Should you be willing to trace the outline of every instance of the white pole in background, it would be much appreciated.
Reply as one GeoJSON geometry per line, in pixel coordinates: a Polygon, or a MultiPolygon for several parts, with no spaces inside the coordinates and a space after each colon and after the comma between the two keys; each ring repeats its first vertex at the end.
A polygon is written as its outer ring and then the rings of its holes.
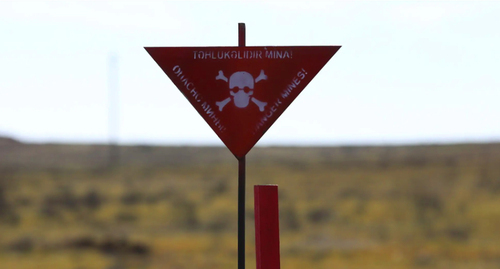
{"type": "Polygon", "coordinates": [[[115,53],[110,53],[109,59],[108,74],[108,124],[109,146],[109,161],[108,166],[111,167],[117,165],[119,161],[119,150],[118,146],[119,126],[119,91],[118,86],[119,82],[118,71],[118,57],[115,53]]]}

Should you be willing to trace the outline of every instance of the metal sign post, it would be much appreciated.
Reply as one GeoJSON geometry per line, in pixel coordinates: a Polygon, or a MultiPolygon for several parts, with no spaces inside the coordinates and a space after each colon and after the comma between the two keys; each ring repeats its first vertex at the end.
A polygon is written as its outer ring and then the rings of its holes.
{"type": "MultiPolygon", "coordinates": [[[[238,158],[238,269],[245,269],[245,205],[246,183],[246,164],[245,155],[238,158]]],[[[246,47],[246,38],[245,23],[238,23],[238,47],[246,47]]]]}

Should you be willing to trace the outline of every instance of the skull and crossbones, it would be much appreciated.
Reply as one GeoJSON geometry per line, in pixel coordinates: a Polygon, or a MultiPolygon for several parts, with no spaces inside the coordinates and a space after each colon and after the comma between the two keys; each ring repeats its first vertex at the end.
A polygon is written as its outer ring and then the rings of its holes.
{"type": "Polygon", "coordinates": [[[220,70],[218,76],[216,76],[216,80],[221,80],[225,81],[229,83],[230,93],[231,97],[225,99],[215,103],[219,107],[219,111],[222,111],[225,106],[233,99],[235,106],[239,108],[246,108],[251,100],[254,103],[258,106],[260,111],[262,112],[267,104],[267,102],[263,102],[251,96],[253,95],[254,84],[262,80],[267,80],[267,76],[262,69],[258,77],[254,79],[250,73],[243,71],[239,71],[232,74],[229,79],[225,77],[222,70],[220,70]],[[249,92],[244,92],[247,87],[249,92]],[[237,87],[237,91],[232,91],[237,87]]]}

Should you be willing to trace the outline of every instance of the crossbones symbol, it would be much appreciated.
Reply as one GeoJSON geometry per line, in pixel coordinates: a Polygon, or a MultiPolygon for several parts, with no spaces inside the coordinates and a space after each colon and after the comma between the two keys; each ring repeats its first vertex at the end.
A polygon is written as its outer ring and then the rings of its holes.
{"type": "Polygon", "coordinates": [[[253,94],[254,84],[262,80],[267,80],[267,76],[262,69],[258,77],[254,79],[250,73],[243,71],[239,71],[232,74],[229,79],[225,77],[221,69],[215,79],[225,81],[229,83],[230,93],[231,97],[225,99],[215,103],[219,107],[219,111],[222,111],[225,106],[233,99],[235,106],[240,108],[244,108],[248,106],[250,100],[258,106],[260,111],[262,112],[267,104],[267,102],[260,101],[252,96],[253,94]],[[233,88],[237,88],[237,91],[233,92],[233,88]],[[248,88],[248,92],[249,93],[245,92],[245,88],[248,88]]]}

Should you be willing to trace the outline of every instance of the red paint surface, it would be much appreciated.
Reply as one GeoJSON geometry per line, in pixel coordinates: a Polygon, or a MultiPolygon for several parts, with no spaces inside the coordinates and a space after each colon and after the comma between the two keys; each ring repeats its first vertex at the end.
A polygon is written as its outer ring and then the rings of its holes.
{"type": "MultiPolygon", "coordinates": [[[[232,153],[238,158],[245,156],[261,137],[338,50],[340,46],[295,46],[291,47],[146,47],[147,51],[215,132],[232,153]],[[229,81],[232,74],[244,71],[251,75],[253,79],[258,77],[262,69],[267,76],[266,80],[254,81],[253,97],[259,101],[267,103],[263,111],[251,100],[246,107],[242,108],[237,105],[234,98],[230,93],[229,82],[215,79],[221,70],[229,81]],[[227,99],[232,98],[220,112],[216,103],[227,99]]],[[[249,93],[251,89],[245,88],[245,93],[249,93]]]]}
{"type": "Polygon", "coordinates": [[[280,269],[280,252],[279,229],[279,217],[278,194],[278,186],[274,185],[256,185],[254,189],[255,219],[256,254],[257,269],[280,269]]]}

